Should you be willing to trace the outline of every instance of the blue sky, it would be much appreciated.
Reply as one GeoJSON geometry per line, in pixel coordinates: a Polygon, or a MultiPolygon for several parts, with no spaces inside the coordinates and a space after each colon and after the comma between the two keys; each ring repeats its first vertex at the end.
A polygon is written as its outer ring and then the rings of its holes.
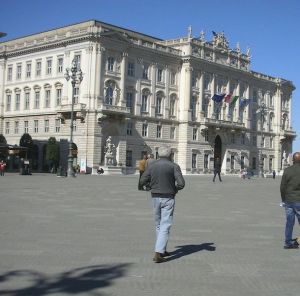
{"type": "Polygon", "coordinates": [[[300,0],[294,0],[194,0],[105,0],[15,0],[7,1],[1,0],[0,31],[9,34],[0,41],[8,40],[92,19],[98,20],[160,38],[165,39],[177,38],[187,35],[187,27],[191,24],[194,37],[199,36],[202,29],[206,34],[206,40],[212,40],[212,31],[219,32],[223,31],[233,49],[239,41],[243,53],[248,45],[251,49],[251,69],[271,76],[284,78],[293,82],[296,88],[293,94],[292,126],[299,136],[294,143],[293,151],[300,151],[300,57],[299,53],[300,43],[300,0]]]}

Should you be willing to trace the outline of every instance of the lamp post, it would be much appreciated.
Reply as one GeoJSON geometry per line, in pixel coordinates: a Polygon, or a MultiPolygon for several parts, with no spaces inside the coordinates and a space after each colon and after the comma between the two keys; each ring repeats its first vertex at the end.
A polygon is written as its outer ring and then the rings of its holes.
{"type": "Polygon", "coordinates": [[[261,119],[260,120],[261,138],[260,146],[260,151],[259,168],[259,177],[264,178],[264,163],[263,156],[262,152],[264,144],[264,136],[263,131],[265,115],[266,111],[266,107],[265,103],[262,103],[259,107],[259,111],[261,119]]]}
{"type": "Polygon", "coordinates": [[[72,88],[72,99],[71,108],[70,129],[70,136],[68,156],[68,166],[67,177],[75,177],[74,171],[73,168],[73,152],[72,154],[73,146],[73,132],[74,124],[73,126],[74,114],[74,102],[75,86],[80,84],[83,78],[82,72],[80,68],[78,68],[75,58],[72,62],[71,69],[67,68],[64,76],[67,81],[71,80],[72,88]]]}

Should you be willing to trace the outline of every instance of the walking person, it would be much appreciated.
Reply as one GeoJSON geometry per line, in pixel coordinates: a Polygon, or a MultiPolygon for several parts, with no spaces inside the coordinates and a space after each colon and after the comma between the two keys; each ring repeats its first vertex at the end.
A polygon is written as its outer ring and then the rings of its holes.
{"type": "Polygon", "coordinates": [[[156,263],[161,263],[166,261],[165,257],[170,255],[166,250],[173,219],[175,200],[175,196],[178,191],[184,188],[185,184],[185,181],[182,175],[180,166],[170,160],[171,156],[171,148],[169,147],[163,146],[158,149],[159,159],[154,162],[149,166],[141,177],[140,182],[141,186],[148,186],[151,188],[151,192],[153,203],[154,214],[156,230],[156,235],[155,252],[153,260],[156,263]]]}
{"type": "Polygon", "coordinates": [[[2,160],[1,159],[0,166],[0,176],[4,176],[5,171],[6,167],[6,163],[2,160]]]}
{"type": "Polygon", "coordinates": [[[300,152],[296,152],[293,156],[293,165],[285,169],[282,178],[280,187],[281,195],[282,202],[285,208],[286,215],[285,238],[285,242],[284,249],[297,249],[299,246],[298,242],[292,238],[293,230],[295,222],[295,218],[296,216],[300,225],[300,152]]]}
{"type": "Polygon", "coordinates": [[[215,182],[215,179],[217,175],[218,175],[220,183],[221,182],[222,182],[220,174],[221,172],[221,162],[219,157],[217,157],[214,164],[214,173],[213,182],[215,182]]]}
{"type": "Polygon", "coordinates": [[[146,168],[152,163],[155,161],[154,156],[154,154],[150,153],[148,156],[146,163],[146,168]]]}
{"type": "Polygon", "coordinates": [[[141,186],[140,181],[141,177],[143,174],[146,168],[147,154],[144,154],[142,159],[139,162],[139,175],[140,173],[139,177],[138,190],[144,190],[143,186],[141,186]]]}

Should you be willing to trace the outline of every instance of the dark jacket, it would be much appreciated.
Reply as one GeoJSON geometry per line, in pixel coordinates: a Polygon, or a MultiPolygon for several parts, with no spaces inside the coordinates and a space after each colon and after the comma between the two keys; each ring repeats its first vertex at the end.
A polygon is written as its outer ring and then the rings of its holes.
{"type": "Polygon", "coordinates": [[[282,201],[285,202],[300,202],[300,163],[295,163],[295,164],[285,169],[282,178],[280,188],[282,201]]]}
{"type": "Polygon", "coordinates": [[[183,189],[185,185],[185,181],[182,175],[180,167],[175,163],[171,162],[168,158],[161,158],[160,159],[152,163],[146,170],[142,176],[139,183],[143,186],[150,186],[152,196],[158,197],[159,196],[175,196],[178,191],[179,190],[183,189]]]}

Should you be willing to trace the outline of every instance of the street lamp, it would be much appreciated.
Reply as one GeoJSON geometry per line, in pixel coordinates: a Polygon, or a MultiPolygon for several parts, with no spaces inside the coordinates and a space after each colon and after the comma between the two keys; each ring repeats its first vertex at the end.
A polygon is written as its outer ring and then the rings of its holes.
{"type": "Polygon", "coordinates": [[[264,144],[264,137],[263,130],[265,117],[266,111],[266,107],[265,103],[261,103],[261,104],[259,107],[258,113],[260,113],[260,117],[261,117],[260,121],[261,137],[260,157],[259,162],[259,177],[264,178],[264,163],[263,156],[262,152],[264,144]]]}
{"type": "Polygon", "coordinates": [[[72,88],[72,99],[71,108],[70,129],[70,139],[69,143],[68,160],[68,166],[67,177],[75,177],[74,171],[73,168],[73,156],[72,152],[73,146],[73,132],[74,124],[73,126],[74,114],[73,116],[74,110],[74,102],[75,86],[80,84],[83,78],[82,72],[80,68],[78,67],[75,59],[74,58],[72,62],[71,69],[67,68],[64,76],[67,81],[71,80],[72,88]]]}

